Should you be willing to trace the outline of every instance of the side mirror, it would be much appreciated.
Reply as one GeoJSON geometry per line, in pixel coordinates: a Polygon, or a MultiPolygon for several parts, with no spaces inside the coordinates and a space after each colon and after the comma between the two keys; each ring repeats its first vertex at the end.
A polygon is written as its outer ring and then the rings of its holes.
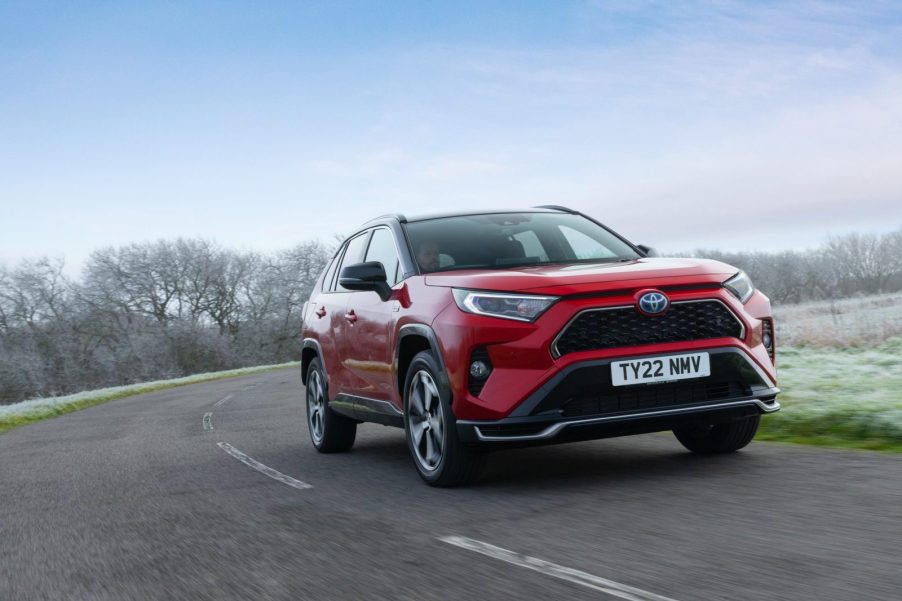
{"type": "Polygon", "coordinates": [[[637,247],[644,253],[646,257],[659,257],[660,255],[656,249],[652,247],[645,245],[638,245],[637,247]]]}
{"type": "Polygon", "coordinates": [[[343,268],[340,273],[339,284],[348,290],[363,291],[373,291],[377,293],[382,301],[387,301],[391,295],[391,288],[387,283],[387,277],[383,265],[379,262],[365,262],[367,263],[354,264],[343,268]]]}

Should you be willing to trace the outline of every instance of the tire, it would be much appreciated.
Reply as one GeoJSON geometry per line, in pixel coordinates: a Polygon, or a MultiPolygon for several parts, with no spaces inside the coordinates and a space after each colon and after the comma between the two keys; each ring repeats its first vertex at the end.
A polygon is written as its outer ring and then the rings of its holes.
{"type": "Polygon", "coordinates": [[[314,358],[309,365],[307,375],[306,397],[308,430],[314,446],[319,452],[326,453],[344,452],[350,450],[354,443],[356,435],[357,422],[336,413],[329,408],[327,390],[324,373],[319,358],[314,358]]]}
{"type": "Polygon", "coordinates": [[[734,452],[748,445],[756,434],[760,421],[760,415],[756,415],[736,421],[711,425],[693,425],[672,430],[675,436],[683,446],[694,453],[705,454],[720,454],[734,452]]]}
{"type": "Polygon", "coordinates": [[[451,394],[447,387],[439,384],[441,371],[433,355],[426,350],[416,355],[408,368],[404,389],[404,409],[405,435],[413,462],[421,478],[430,486],[449,487],[470,483],[477,479],[485,462],[485,453],[476,448],[464,445],[458,438],[455,426],[456,421],[451,410],[451,394]]]}

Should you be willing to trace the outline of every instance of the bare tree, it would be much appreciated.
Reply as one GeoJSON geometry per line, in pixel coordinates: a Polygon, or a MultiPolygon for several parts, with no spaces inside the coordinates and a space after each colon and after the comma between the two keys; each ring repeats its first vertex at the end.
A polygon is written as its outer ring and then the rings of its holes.
{"type": "Polygon", "coordinates": [[[895,234],[878,235],[854,233],[839,237],[830,237],[826,245],[825,254],[830,263],[836,283],[843,295],[858,293],[872,294],[885,291],[888,283],[893,274],[899,271],[899,255],[896,249],[895,234]]]}

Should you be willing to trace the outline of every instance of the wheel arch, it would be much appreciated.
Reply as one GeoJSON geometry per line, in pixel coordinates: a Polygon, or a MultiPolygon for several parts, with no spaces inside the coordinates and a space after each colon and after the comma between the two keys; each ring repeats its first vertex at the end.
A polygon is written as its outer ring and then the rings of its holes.
{"type": "Polygon", "coordinates": [[[322,349],[319,342],[315,339],[311,338],[306,338],[303,342],[301,365],[301,374],[302,384],[306,386],[307,382],[307,374],[309,366],[314,358],[320,358],[320,363],[328,383],[328,377],[323,359],[322,349]]]}
{"type": "Polygon", "coordinates": [[[432,328],[423,324],[408,324],[401,327],[398,334],[394,362],[396,378],[395,382],[400,398],[404,397],[404,384],[410,364],[415,356],[421,351],[430,351],[439,365],[440,371],[437,375],[439,380],[438,384],[450,391],[450,383],[437,336],[432,328]]]}

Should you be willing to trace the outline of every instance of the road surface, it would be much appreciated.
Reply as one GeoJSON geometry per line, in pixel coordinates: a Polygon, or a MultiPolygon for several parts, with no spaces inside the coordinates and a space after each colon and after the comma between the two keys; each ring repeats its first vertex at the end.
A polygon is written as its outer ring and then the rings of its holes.
{"type": "Polygon", "coordinates": [[[0,600],[61,599],[121,600],[126,599],[466,599],[796,600],[902,599],[902,459],[897,455],[756,443],[733,456],[701,457],[688,454],[669,433],[496,453],[479,484],[460,489],[432,489],[422,484],[409,460],[402,431],[377,425],[360,425],[354,451],[340,455],[318,455],[308,441],[299,372],[293,369],[182,387],[123,399],[0,434],[0,600]]]}

